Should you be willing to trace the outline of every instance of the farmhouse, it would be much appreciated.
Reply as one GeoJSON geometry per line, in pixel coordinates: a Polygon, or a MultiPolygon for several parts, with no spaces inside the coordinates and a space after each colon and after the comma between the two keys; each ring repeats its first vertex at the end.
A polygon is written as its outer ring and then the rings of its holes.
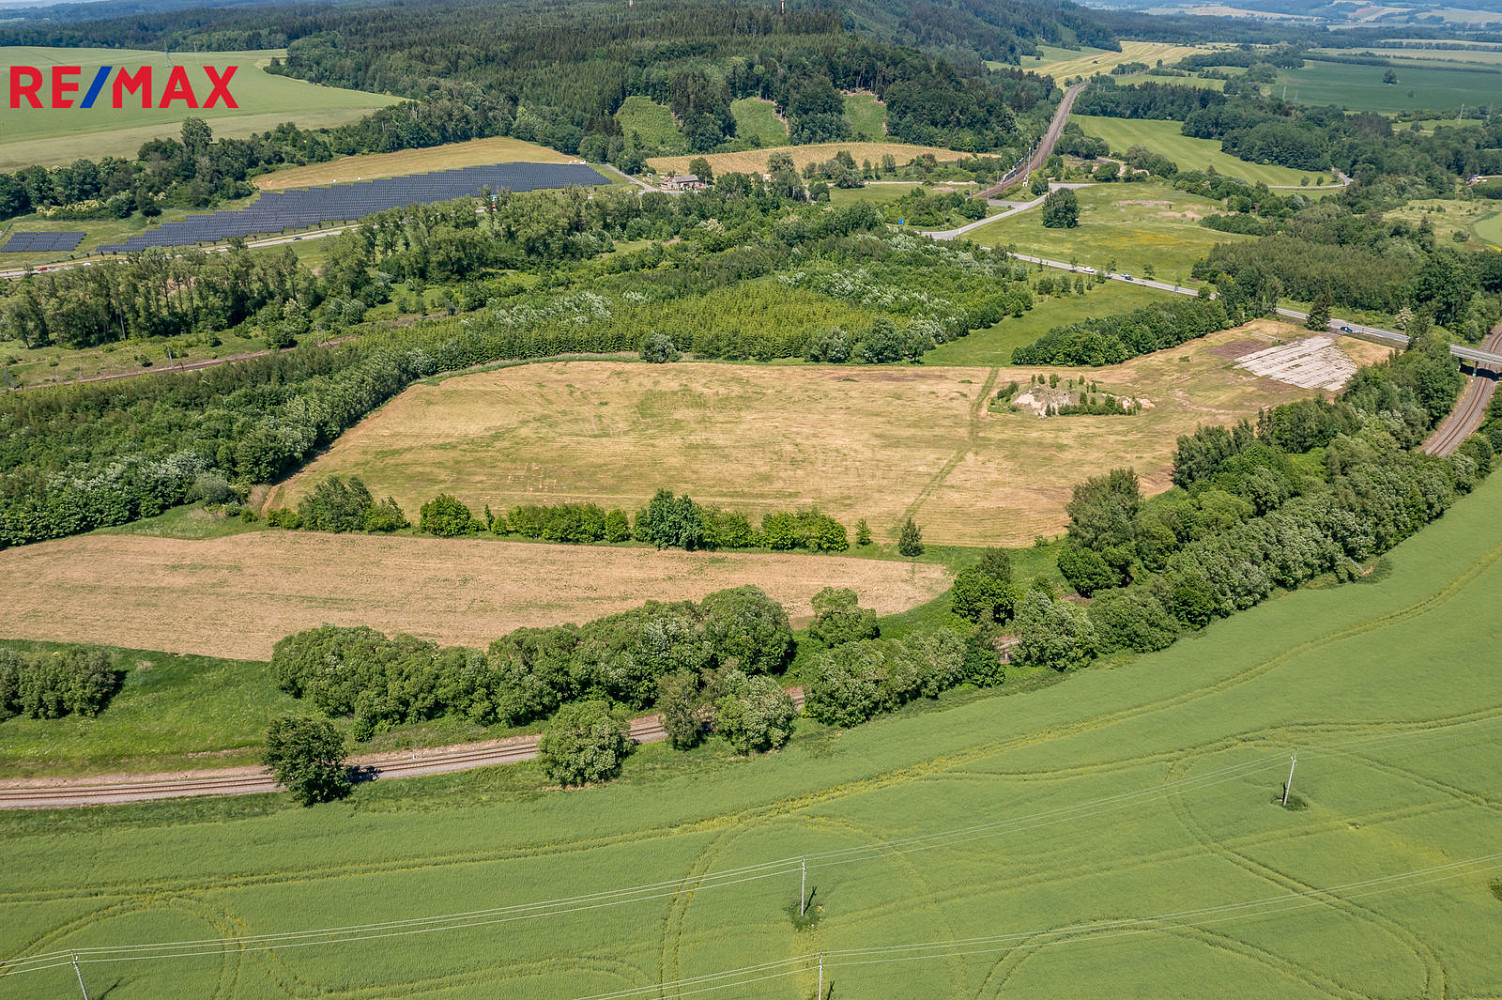
{"type": "Polygon", "coordinates": [[[661,183],[662,190],[681,191],[686,191],[702,189],[706,186],[696,174],[666,175],[661,183]]]}

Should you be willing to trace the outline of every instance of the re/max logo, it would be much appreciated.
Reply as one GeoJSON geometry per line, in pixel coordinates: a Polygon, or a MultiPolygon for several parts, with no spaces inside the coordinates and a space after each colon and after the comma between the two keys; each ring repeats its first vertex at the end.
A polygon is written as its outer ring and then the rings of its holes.
{"type": "Polygon", "coordinates": [[[158,102],[153,103],[153,67],[141,67],[132,72],[126,67],[100,66],[81,99],[76,104],[72,97],[80,92],[81,66],[53,66],[45,76],[42,69],[29,66],[11,66],[9,72],[9,109],[21,109],[23,100],[30,108],[89,109],[100,103],[106,87],[110,86],[109,107],[119,109],[138,100],[142,109],[167,109],[176,103],[187,108],[211,108],[221,104],[226,108],[237,109],[238,105],[229,90],[229,85],[239,66],[228,66],[221,69],[206,65],[202,67],[210,86],[206,99],[201,104],[187,69],[179,65],[171,68],[158,102]],[[45,82],[51,82],[45,98],[41,95],[45,82]],[[112,73],[116,74],[111,87],[110,78],[112,73]]]}

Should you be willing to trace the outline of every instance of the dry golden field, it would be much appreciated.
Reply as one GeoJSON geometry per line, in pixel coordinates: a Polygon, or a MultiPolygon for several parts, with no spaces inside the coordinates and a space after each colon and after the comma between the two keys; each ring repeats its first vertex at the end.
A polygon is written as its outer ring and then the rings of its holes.
{"type": "Polygon", "coordinates": [[[367,625],[389,632],[406,632],[449,644],[485,645],[513,628],[579,622],[630,608],[647,600],[697,599],[723,588],[755,583],[787,606],[795,621],[809,617],[811,595],[830,583],[856,588],[864,604],[886,614],[919,605],[948,589],[950,575],[942,566],[846,557],[662,552],[641,548],[564,546],[481,539],[452,540],[267,531],[202,540],[95,534],[0,551],[0,588],[7,602],[0,637],[89,642],[235,658],[266,659],[276,640],[291,632],[321,624],[367,625]]]}
{"type": "Polygon", "coordinates": [[[327,162],[281,170],[256,178],[253,182],[261,191],[332,184],[464,167],[513,162],[565,163],[582,162],[578,157],[566,155],[540,145],[505,137],[493,137],[426,148],[384,153],[349,156],[327,162]]]}
{"type": "MultiPolygon", "coordinates": [[[[917,156],[927,153],[942,161],[963,159],[972,154],[936,147],[887,142],[870,142],[852,141],[758,149],[736,152],[704,155],[717,175],[733,172],[766,173],[769,155],[778,152],[789,153],[800,172],[809,163],[829,161],[840,150],[847,150],[858,165],[867,160],[879,165],[883,155],[892,154],[899,165],[905,165],[917,156]]],[[[687,173],[691,155],[655,157],[647,160],[648,165],[659,173],[687,173]]]]}
{"type": "MultiPolygon", "coordinates": [[[[1313,393],[1232,369],[1235,357],[1306,332],[1282,324],[1260,322],[1114,367],[1084,371],[1112,393],[1145,398],[1152,407],[1137,416],[1038,417],[1019,413],[992,413],[985,404],[996,388],[1047,369],[931,367],[758,366],[686,363],[661,366],[609,361],[559,362],[515,367],[414,386],[340,438],[325,455],[272,493],[267,506],[290,506],[310,484],[328,475],[361,476],[377,497],[392,495],[415,520],[419,506],[440,492],[454,493],[478,512],[487,504],[497,511],[522,503],[586,500],[635,512],[660,486],[755,516],[814,502],[849,525],[864,516],[879,539],[894,540],[900,520],[910,512],[923,526],[926,541],[943,544],[1024,544],[1065,527],[1064,504],[1074,483],[1115,466],[1133,465],[1151,490],[1167,489],[1175,438],[1203,423],[1226,423],[1255,414],[1259,408],[1313,393]]],[[[1363,361],[1383,355],[1383,348],[1343,339],[1340,347],[1363,361]]],[[[1059,368],[1061,379],[1080,373],[1059,368]]]]}

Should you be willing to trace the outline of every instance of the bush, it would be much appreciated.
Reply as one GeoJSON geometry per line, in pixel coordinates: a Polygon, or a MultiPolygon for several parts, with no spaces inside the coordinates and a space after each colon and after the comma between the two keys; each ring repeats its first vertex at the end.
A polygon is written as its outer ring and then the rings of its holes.
{"type": "Polygon", "coordinates": [[[361,479],[353,476],[347,483],[338,477],[330,477],[317,483],[312,492],[302,497],[298,503],[297,510],[303,529],[336,532],[364,531],[368,516],[374,505],[371,495],[361,479]]]}
{"type": "Polygon", "coordinates": [[[956,615],[973,622],[989,621],[1004,622],[1012,617],[1019,590],[1012,582],[1012,571],[1009,555],[1003,549],[987,549],[979,563],[962,568],[957,574],[952,593],[952,609],[956,615]]]}
{"type": "Polygon", "coordinates": [[[0,649],[0,720],[18,713],[37,719],[54,719],[73,714],[92,717],[102,711],[121,684],[122,674],[115,670],[108,655],[103,650],[76,647],[54,652],[28,654],[0,649]]]}
{"type": "Polygon", "coordinates": [[[1072,189],[1062,188],[1047,194],[1042,207],[1042,220],[1045,228],[1074,228],[1078,225],[1079,213],[1078,198],[1072,189]]]}
{"type": "Polygon", "coordinates": [[[813,678],[806,688],[805,710],[813,719],[833,725],[852,726],[920,697],[934,697],[965,679],[967,656],[965,641],[946,630],[919,630],[901,641],[879,640],[853,642],[831,648],[814,659],[813,678]]]}
{"type": "Polygon", "coordinates": [[[267,511],[266,516],[267,526],[292,530],[300,529],[302,525],[302,517],[294,510],[283,508],[274,508],[267,511]]]}
{"type": "Polygon", "coordinates": [[[667,363],[676,361],[680,358],[680,354],[669,336],[659,333],[654,333],[647,338],[640,351],[641,359],[650,363],[667,363]]]}
{"type": "Polygon", "coordinates": [[[745,755],[777,749],[786,744],[791,735],[796,709],[791,697],[772,677],[758,676],[745,681],[741,691],[720,698],[717,707],[716,733],[725,739],[737,753],[745,755]]]}
{"type": "Polygon", "coordinates": [[[791,513],[785,512],[770,513],[764,516],[761,529],[763,545],[775,551],[799,549],[815,552],[844,552],[850,547],[846,528],[833,518],[810,506],[791,513]]]}
{"type": "Polygon", "coordinates": [[[576,786],[603,781],[617,776],[633,745],[626,722],[612,715],[608,705],[602,701],[587,701],[564,706],[556,715],[538,740],[538,761],[549,779],[563,786],[576,786]]]}
{"type": "Polygon", "coordinates": [[[368,508],[364,522],[364,530],[373,533],[388,533],[410,527],[410,522],[393,498],[388,496],[385,500],[368,508]]]}
{"type": "Polygon", "coordinates": [[[916,524],[912,518],[908,517],[904,522],[900,531],[898,546],[898,553],[905,557],[914,558],[923,554],[926,549],[922,541],[921,527],[916,524]]]}
{"type": "Polygon", "coordinates": [[[344,740],[328,719],[284,716],[273,720],[268,728],[261,762],[270,768],[276,781],[287,788],[296,800],[305,806],[341,798],[350,792],[352,785],[345,755],[344,740]]]}
{"type": "Polygon", "coordinates": [[[1176,640],[1180,627],[1156,597],[1138,588],[1104,590],[1095,597],[1088,609],[1089,616],[1097,631],[1101,652],[1110,652],[1121,649],[1148,652],[1165,649],[1176,640]]]}
{"type": "Polygon", "coordinates": [[[1014,662],[1025,665],[1050,667],[1061,671],[1088,664],[1096,655],[1097,641],[1095,630],[1087,614],[1067,601],[1055,600],[1038,590],[1032,590],[1023,599],[1019,606],[1015,622],[1019,640],[1012,658],[1014,662]]]}
{"type": "Polygon", "coordinates": [[[667,547],[691,550],[702,547],[705,539],[705,528],[702,510],[687,496],[675,497],[670,490],[659,489],[645,508],[638,513],[633,529],[635,539],[653,544],[658,550],[667,547]]]}
{"type": "Polygon", "coordinates": [[[859,607],[857,592],[848,588],[824,587],[810,600],[815,617],[808,630],[810,639],[827,648],[831,648],[860,640],[877,638],[878,632],[875,610],[859,607]]]}
{"type": "Polygon", "coordinates": [[[1060,572],[1074,589],[1082,596],[1089,597],[1098,590],[1119,586],[1122,582],[1119,572],[1109,564],[1104,557],[1095,550],[1075,544],[1068,544],[1061,549],[1057,561],[1060,572]]]}
{"type": "Polygon", "coordinates": [[[456,537],[477,532],[484,527],[474,517],[467,506],[452,496],[443,493],[421,507],[419,526],[421,530],[440,537],[456,537]]]}

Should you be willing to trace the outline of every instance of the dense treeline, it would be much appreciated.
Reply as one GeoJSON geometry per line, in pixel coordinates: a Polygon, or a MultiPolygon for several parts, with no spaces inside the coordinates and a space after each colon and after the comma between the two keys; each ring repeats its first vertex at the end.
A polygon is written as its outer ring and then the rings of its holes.
{"type": "Polygon", "coordinates": [[[1361,370],[1337,401],[1304,400],[1263,412],[1256,426],[1208,427],[1180,438],[1175,458],[1174,490],[1145,501],[1134,473],[1119,469],[1076,486],[1068,511],[1072,522],[1058,567],[1079,593],[1094,599],[1087,610],[1034,599],[1031,611],[1019,608],[1016,626],[1022,638],[1021,661],[1073,667],[1114,646],[1141,649],[1163,648],[1179,634],[1254,605],[1278,588],[1292,588],[1326,573],[1350,580],[1361,575],[1360,563],[1392,548],[1433,519],[1490,471],[1494,449],[1486,436],[1474,436],[1453,457],[1437,458],[1413,450],[1453,406],[1462,382],[1443,341],[1430,336],[1387,362],[1361,370]]]}
{"type": "Polygon", "coordinates": [[[115,669],[109,655],[100,649],[77,647],[53,652],[26,653],[0,647],[0,722],[16,714],[38,719],[55,719],[71,714],[94,716],[102,710],[120,686],[123,673],[115,669]]]}
{"type": "Polygon", "coordinates": [[[1225,300],[1195,299],[1177,299],[1121,315],[1088,320],[1051,329],[1031,345],[1013,349],[1011,363],[1015,365],[1078,365],[1099,366],[1117,364],[1129,358],[1174,346],[1245,321],[1244,311],[1229,307],[1225,300]]]}
{"type": "Polygon", "coordinates": [[[713,593],[700,602],[648,603],[639,608],[579,625],[518,629],[481,650],[456,647],[443,648],[411,636],[387,637],[371,629],[325,626],[290,635],[276,644],[268,671],[281,689],[308,701],[330,716],[354,716],[357,739],[389,726],[452,714],[480,724],[522,725],[550,715],[565,703],[600,699],[635,711],[649,708],[657,701],[659,684],[666,675],[687,671],[695,675],[732,669],[747,677],[781,673],[793,653],[793,639],[784,608],[753,586],[713,593]]]}
{"type": "Polygon", "coordinates": [[[1422,333],[1428,323],[1438,323],[1472,343],[1479,341],[1502,316],[1502,255],[1493,251],[1465,252],[1436,244],[1427,222],[1418,225],[1330,208],[1313,208],[1281,221],[1272,234],[1253,242],[1217,244],[1207,257],[1196,263],[1191,274],[1197,279],[1215,281],[1222,290],[1249,285],[1275,286],[1279,293],[1309,302],[1327,293],[1335,305],[1384,311],[1409,317],[1400,321],[1407,333],[1422,333]]]}

